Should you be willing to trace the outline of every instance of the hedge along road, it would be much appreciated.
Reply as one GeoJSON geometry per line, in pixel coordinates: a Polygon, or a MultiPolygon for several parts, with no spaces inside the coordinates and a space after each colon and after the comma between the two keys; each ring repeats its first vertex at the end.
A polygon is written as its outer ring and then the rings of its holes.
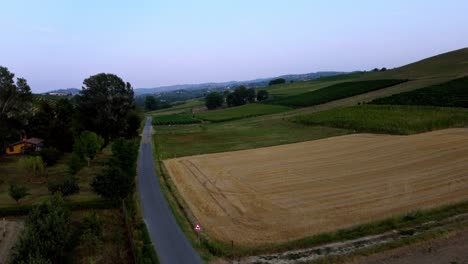
{"type": "Polygon", "coordinates": [[[166,263],[175,264],[202,263],[200,258],[191,245],[181,230],[174,218],[160,188],[155,169],[151,141],[151,117],[148,116],[143,132],[138,161],[138,191],[140,196],[143,212],[144,219],[150,234],[151,240],[154,245],[161,263],[166,263]]]}

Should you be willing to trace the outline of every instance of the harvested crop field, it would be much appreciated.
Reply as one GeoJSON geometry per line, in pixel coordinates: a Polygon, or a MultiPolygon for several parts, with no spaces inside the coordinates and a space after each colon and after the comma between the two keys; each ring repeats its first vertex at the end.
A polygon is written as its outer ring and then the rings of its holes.
{"type": "Polygon", "coordinates": [[[238,245],[257,245],[291,241],[327,231],[331,231],[406,213],[419,208],[427,208],[468,199],[468,128],[444,130],[409,136],[400,136],[365,134],[355,134],[287,145],[223,153],[202,155],[165,160],[164,164],[190,209],[209,235],[225,242],[232,240],[238,245]]]}

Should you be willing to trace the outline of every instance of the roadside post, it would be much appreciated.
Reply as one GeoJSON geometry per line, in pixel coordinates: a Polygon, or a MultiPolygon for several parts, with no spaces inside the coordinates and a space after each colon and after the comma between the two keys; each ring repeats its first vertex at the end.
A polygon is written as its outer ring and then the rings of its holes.
{"type": "Polygon", "coordinates": [[[196,230],[197,235],[198,245],[200,245],[200,236],[199,234],[202,230],[201,226],[198,224],[196,224],[194,228],[195,232],[196,230]]]}

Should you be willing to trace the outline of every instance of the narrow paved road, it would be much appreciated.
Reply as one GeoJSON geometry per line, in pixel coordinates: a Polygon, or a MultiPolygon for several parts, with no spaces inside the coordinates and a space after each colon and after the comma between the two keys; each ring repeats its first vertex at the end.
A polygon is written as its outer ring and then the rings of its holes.
{"type": "Polygon", "coordinates": [[[151,144],[151,118],[147,117],[146,124],[143,133],[138,162],[138,190],[142,206],[144,218],[150,234],[151,239],[158,254],[161,263],[166,264],[181,264],[202,263],[200,258],[191,245],[179,227],[163,195],[156,175],[151,144]]]}

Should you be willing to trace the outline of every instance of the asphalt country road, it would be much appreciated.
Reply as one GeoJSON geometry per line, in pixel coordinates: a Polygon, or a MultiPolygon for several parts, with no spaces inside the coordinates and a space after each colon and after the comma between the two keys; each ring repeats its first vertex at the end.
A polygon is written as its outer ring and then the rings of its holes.
{"type": "Polygon", "coordinates": [[[155,169],[151,141],[151,117],[148,117],[143,131],[138,161],[138,190],[140,197],[144,219],[150,234],[151,240],[158,254],[161,263],[178,264],[202,263],[201,259],[192,247],[177,223],[161,190],[155,169]]]}

